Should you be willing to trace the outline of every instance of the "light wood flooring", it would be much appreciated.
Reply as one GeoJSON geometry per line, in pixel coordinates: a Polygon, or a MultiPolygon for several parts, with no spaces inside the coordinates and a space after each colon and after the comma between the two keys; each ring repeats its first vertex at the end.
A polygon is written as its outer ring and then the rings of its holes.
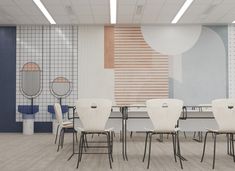
{"type": "MultiPolygon", "coordinates": [[[[13,133],[0,133],[0,171],[64,171],[77,170],[76,167],[77,156],[74,156],[70,161],[66,161],[72,152],[72,134],[68,132],[65,136],[64,148],[57,152],[56,151],[57,146],[54,143],[54,134],[36,134],[29,136],[13,133]]],[[[134,133],[132,139],[128,138],[128,155],[129,161],[123,161],[121,151],[121,145],[118,134],[115,138],[113,156],[114,158],[113,167],[112,171],[139,171],[146,170],[147,160],[143,164],[142,160],[144,145],[144,134],[134,133]]],[[[183,162],[184,170],[189,171],[212,170],[212,161],[213,143],[210,135],[203,164],[200,161],[203,144],[192,140],[192,135],[188,135],[187,139],[180,137],[182,155],[189,160],[183,162]]],[[[180,167],[179,162],[175,163],[174,160],[171,139],[166,139],[166,136],[163,143],[154,140],[152,144],[152,151],[150,167],[149,171],[170,171],[181,170],[180,167]]],[[[228,171],[235,171],[235,164],[230,156],[227,155],[226,146],[226,139],[223,135],[218,138],[215,170],[228,171]]],[[[84,155],[78,170],[85,171],[110,171],[107,155],[84,155]]],[[[94,139],[101,139],[102,137],[95,136],[94,139]]]]}

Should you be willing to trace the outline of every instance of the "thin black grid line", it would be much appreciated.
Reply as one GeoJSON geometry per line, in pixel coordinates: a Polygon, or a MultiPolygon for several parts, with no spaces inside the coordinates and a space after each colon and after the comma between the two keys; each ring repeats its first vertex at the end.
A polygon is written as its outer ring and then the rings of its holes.
{"type": "MultiPolygon", "coordinates": [[[[50,55],[49,51],[53,50],[52,47],[48,48],[48,44],[50,47],[50,42],[47,40],[51,38],[49,36],[48,38],[48,33],[49,29],[45,26],[42,33],[42,26],[41,28],[37,27],[30,27],[24,26],[24,28],[20,29],[18,33],[22,32],[23,33],[17,37],[21,38],[21,36],[24,40],[23,41],[33,45],[37,47],[39,43],[34,41],[39,40],[40,40],[41,45],[40,49],[43,48],[41,53],[43,54],[43,67],[43,89],[42,93],[39,98],[35,99],[35,103],[41,104],[40,105],[40,114],[36,114],[36,121],[44,120],[51,120],[49,115],[45,107],[53,101],[56,99],[50,95],[50,92],[48,95],[48,76],[49,78],[48,69],[54,69],[50,67],[49,66],[47,62],[46,63],[44,62],[49,60],[46,57],[50,55]],[[39,34],[44,37],[41,37],[41,40],[36,36],[39,34]]],[[[18,54],[17,56],[19,60],[17,60],[19,64],[20,63],[24,61],[28,61],[33,59],[34,57],[38,58],[38,53],[37,48],[31,47],[33,48],[32,50],[28,50],[24,48],[18,46],[18,54]]],[[[72,43],[72,48],[70,47],[68,51],[62,51],[62,54],[58,57],[62,57],[67,54],[72,55],[74,59],[74,53],[75,49],[78,54],[78,50],[73,48],[77,47],[79,47],[74,45],[75,41],[71,41],[71,39],[75,40],[75,32],[71,32],[71,27],[69,28],[63,28],[63,30],[66,30],[66,34],[69,34],[69,42],[71,42],[67,44],[63,43],[59,43],[59,47],[62,46],[71,46],[72,43]]],[[[74,74],[78,74],[75,70],[71,68],[67,68],[65,72],[67,76],[72,71],[72,78],[74,82],[74,84],[77,83],[77,80],[74,80],[74,74]]],[[[66,99],[67,104],[68,103],[74,103],[74,97],[78,96],[77,95],[77,91],[73,91],[71,95],[71,98],[66,99]]],[[[22,102],[27,102],[27,98],[21,97],[21,93],[17,92],[17,103],[19,104],[22,102]]],[[[55,47],[54,57],[56,57],[56,51],[57,49],[55,47]]],[[[67,65],[71,66],[71,62],[67,63],[64,64],[67,65]]],[[[79,63],[73,63],[73,67],[74,67],[79,63]]],[[[20,71],[20,64],[18,68],[20,71]]],[[[19,79],[16,80],[19,82],[19,79]]],[[[78,28],[76,28],[77,30],[78,32],[78,28]]],[[[76,40],[77,44],[78,40],[76,40]]],[[[19,46],[19,41],[18,44],[19,46]]]]}

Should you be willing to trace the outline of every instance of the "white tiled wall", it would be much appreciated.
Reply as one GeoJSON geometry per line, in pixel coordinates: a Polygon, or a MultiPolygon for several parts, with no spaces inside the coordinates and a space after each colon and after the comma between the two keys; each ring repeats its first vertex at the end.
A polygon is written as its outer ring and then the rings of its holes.
{"type": "MultiPolygon", "coordinates": [[[[69,96],[62,100],[62,104],[67,105],[74,105],[75,100],[78,98],[78,33],[78,26],[17,26],[17,41],[16,70],[16,112],[19,104],[20,105],[30,105],[30,100],[23,96],[20,90],[21,79],[21,75],[20,71],[25,63],[30,62],[34,62],[38,64],[41,70],[41,74],[42,90],[40,95],[34,99],[34,104],[39,106],[39,112],[35,116],[35,121],[51,121],[51,115],[47,111],[47,106],[53,104],[58,101],[50,92],[50,84],[55,78],[60,76],[65,77],[72,83],[72,91],[69,96]]],[[[16,121],[22,121],[22,115],[17,112],[16,113],[16,121]]]]}

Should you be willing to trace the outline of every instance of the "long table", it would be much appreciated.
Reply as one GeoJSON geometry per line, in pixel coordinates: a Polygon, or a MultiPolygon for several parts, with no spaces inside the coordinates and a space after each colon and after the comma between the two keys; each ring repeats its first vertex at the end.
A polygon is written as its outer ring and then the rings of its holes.
{"type": "MultiPolygon", "coordinates": [[[[128,120],[136,119],[138,120],[149,119],[149,116],[148,116],[146,111],[141,113],[145,113],[145,115],[143,115],[135,114],[139,112],[134,112],[133,108],[134,109],[144,109],[147,107],[145,106],[135,106],[131,105],[133,106],[113,106],[112,109],[118,108],[119,112],[112,112],[109,118],[110,119],[117,119],[121,121],[121,134],[122,152],[123,160],[128,160],[127,151],[127,134],[128,120]]],[[[181,121],[185,121],[189,119],[214,119],[213,115],[211,116],[212,111],[207,110],[211,108],[211,106],[184,106],[182,109],[182,114],[179,119],[181,121]]],[[[73,119],[73,125],[74,123],[74,119],[79,118],[75,116],[75,106],[69,106],[69,109],[72,109],[73,111],[72,117],[69,117],[69,119],[73,119]]],[[[73,150],[72,154],[68,160],[75,154],[77,154],[74,149],[75,134],[73,131],[73,150]]],[[[201,142],[202,140],[202,134],[200,130],[200,135],[198,141],[201,142]]],[[[182,159],[187,160],[185,159],[181,155],[182,159]]]]}

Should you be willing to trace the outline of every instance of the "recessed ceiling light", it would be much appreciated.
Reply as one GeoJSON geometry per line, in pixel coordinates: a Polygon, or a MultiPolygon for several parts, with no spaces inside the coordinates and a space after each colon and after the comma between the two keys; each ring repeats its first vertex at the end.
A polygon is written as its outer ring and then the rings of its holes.
{"type": "Polygon", "coordinates": [[[117,1],[115,0],[110,0],[110,23],[112,24],[116,24],[116,20],[117,8],[117,1]]]}
{"type": "Polygon", "coordinates": [[[51,24],[56,24],[56,23],[45,7],[40,0],[33,0],[33,1],[38,7],[47,19],[50,23],[51,24]]]}
{"type": "Polygon", "coordinates": [[[177,14],[174,18],[171,23],[174,24],[178,22],[181,17],[182,17],[185,12],[189,7],[194,0],[186,0],[185,2],[177,14]]]}

